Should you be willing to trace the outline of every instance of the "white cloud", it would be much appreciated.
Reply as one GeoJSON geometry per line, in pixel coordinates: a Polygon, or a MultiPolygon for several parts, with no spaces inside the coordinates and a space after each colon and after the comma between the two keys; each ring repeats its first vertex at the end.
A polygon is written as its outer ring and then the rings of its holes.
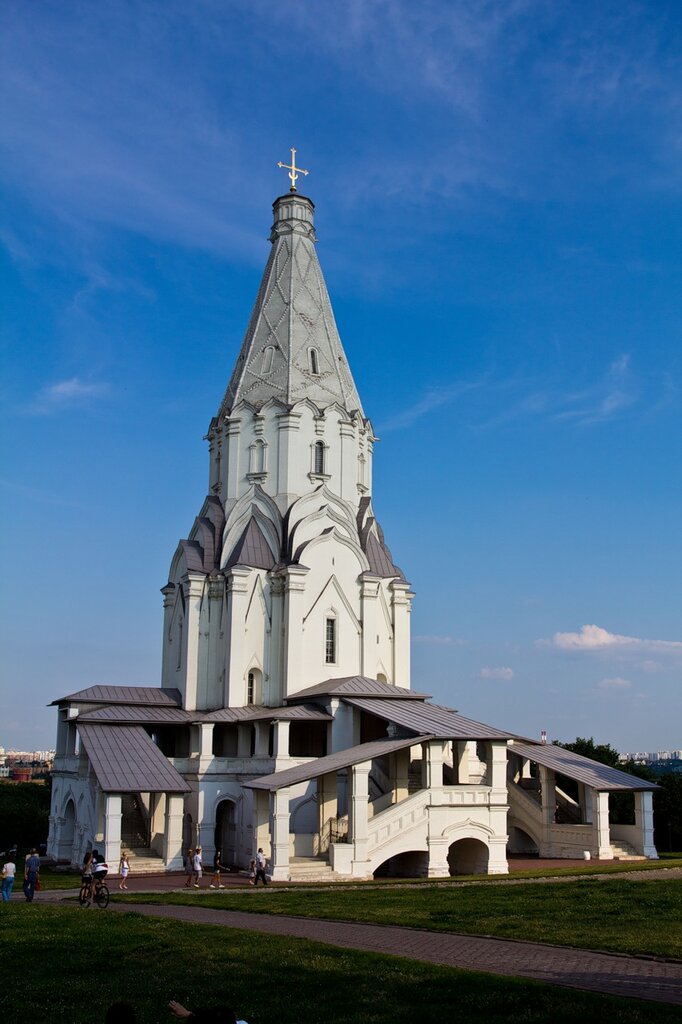
{"type": "Polygon", "coordinates": [[[590,652],[610,650],[641,651],[656,651],[662,653],[682,653],[682,642],[678,641],[653,640],[612,633],[605,629],[594,624],[587,624],[582,626],[580,632],[556,632],[551,640],[541,640],[536,642],[540,646],[549,646],[561,651],[585,651],[590,652]]]}
{"type": "Polygon", "coordinates": [[[606,677],[599,681],[597,685],[600,689],[609,689],[620,690],[632,688],[632,682],[621,677],[606,677]]]}
{"type": "Polygon", "coordinates": [[[461,646],[464,641],[445,635],[417,635],[412,637],[412,643],[421,644],[429,646],[461,646]]]}
{"type": "Polygon", "coordinates": [[[72,408],[81,406],[96,398],[102,397],[109,393],[110,385],[105,382],[84,381],[77,377],[73,377],[42,388],[36,396],[32,404],[28,407],[28,412],[34,415],[52,415],[72,408]]]}
{"type": "Polygon", "coordinates": [[[509,667],[495,667],[485,666],[478,672],[478,677],[483,679],[504,680],[510,680],[514,678],[514,671],[509,667]]]}

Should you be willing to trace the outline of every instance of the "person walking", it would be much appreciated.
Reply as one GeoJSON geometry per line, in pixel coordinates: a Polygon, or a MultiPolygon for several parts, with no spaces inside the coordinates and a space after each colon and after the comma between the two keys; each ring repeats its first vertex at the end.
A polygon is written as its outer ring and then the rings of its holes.
{"type": "Polygon", "coordinates": [[[194,848],[190,847],[187,852],[186,861],[186,877],[185,888],[191,888],[194,869],[194,848]]]}
{"type": "Polygon", "coordinates": [[[268,884],[265,872],[267,862],[262,848],[259,848],[256,857],[256,869],[254,885],[257,886],[259,879],[263,881],[263,886],[268,884]]]}
{"type": "Polygon", "coordinates": [[[119,867],[119,872],[121,879],[119,886],[119,890],[128,890],[127,879],[129,874],[130,868],[127,852],[122,849],[119,867]]]}
{"type": "Polygon", "coordinates": [[[40,866],[40,861],[35,848],[32,848],[30,854],[26,860],[25,867],[23,889],[27,902],[33,902],[35,891],[39,878],[40,866]]]}
{"type": "Polygon", "coordinates": [[[196,847],[193,859],[193,870],[194,888],[200,888],[200,881],[202,876],[203,868],[201,853],[203,849],[199,846],[196,847]]]}
{"type": "Polygon", "coordinates": [[[221,871],[227,871],[228,869],[223,866],[221,862],[221,849],[216,849],[214,857],[214,873],[209,888],[213,889],[218,888],[222,889],[226,887],[220,882],[221,871]]]}
{"type": "Polygon", "coordinates": [[[15,879],[16,871],[16,865],[13,860],[9,859],[3,866],[2,875],[2,901],[6,902],[10,900],[11,895],[15,879]]]}

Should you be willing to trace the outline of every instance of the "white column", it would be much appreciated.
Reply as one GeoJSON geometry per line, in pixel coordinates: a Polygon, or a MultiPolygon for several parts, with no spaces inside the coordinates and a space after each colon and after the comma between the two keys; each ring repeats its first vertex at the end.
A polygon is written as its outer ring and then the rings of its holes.
{"type": "Polygon", "coordinates": [[[378,597],[380,585],[380,578],[363,574],[360,578],[360,587],[361,609],[360,616],[362,623],[361,646],[361,663],[360,670],[362,675],[374,678],[376,674],[377,655],[379,650],[377,643],[377,637],[380,632],[378,619],[379,609],[378,597]]]}
{"type": "Polygon", "coordinates": [[[424,785],[431,791],[431,803],[440,803],[442,798],[443,776],[443,740],[433,740],[423,744],[425,763],[425,770],[424,785]]]}
{"type": "Polygon", "coordinates": [[[450,841],[447,837],[429,834],[428,839],[428,862],[427,875],[431,878],[438,878],[449,877],[450,873],[448,861],[448,853],[450,841]]]}
{"type": "Polygon", "coordinates": [[[489,853],[488,862],[488,874],[507,874],[509,869],[506,854],[506,849],[508,838],[506,834],[489,837],[488,848],[489,853]]]}
{"type": "Polygon", "coordinates": [[[197,709],[200,648],[200,630],[201,608],[205,584],[205,576],[197,574],[188,573],[183,580],[186,606],[186,612],[184,625],[186,658],[185,665],[185,709],[192,711],[197,709]]]}
{"type": "Polygon", "coordinates": [[[389,585],[392,595],[393,641],[393,681],[396,686],[410,688],[410,622],[411,602],[414,595],[410,590],[409,584],[401,580],[394,580],[389,585]]]}
{"type": "Polygon", "coordinates": [[[266,647],[265,668],[267,677],[264,681],[263,703],[269,706],[281,706],[284,692],[283,670],[284,660],[284,638],[283,631],[284,623],[285,581],[279,574],[268,574],[271,603],[271,625],[269,633],[266,625],[266,647]]]}
{"type": "Polygon", "coordinates": [[[609,808],[609,792],[599,792],[592,790],[592,833],[593,853],[600,859],[613,860],[613,853],[610,843],[609,808]]]}
{"type": "MultiPolygon", "coordinates": [[[[279,719],[274,722],[274,738],[273,755],[277,762],[289,758],[290,724],[290,720],[279,719]]],[[[276,764],[276,770],[280,769],[276,764]]]]}
{"type": "Polygon", "coordinates": [[[213,723],[200,723],[198,726],[198,736],[199,754],[200,758],[210,760],[213,756],[213,731],[214,727],[213,723]]]}
{"type": "Polygon", "coordinates": [[[349,840],[353,848],[352,874],[357,877],[366,877],[368,870],[367,856],[368,838],[368,779],[371,766],[371,762],[367,761],[352,766],[349,770],[351,774],[351,792],[349,806],[349,840]]]}
{"type": "Polygon", "coordinates": [[[329,818],[337,818],[338,806],[337,783],[337,772],[331,772],[317,778],[318,824],[319,833],[323,833],[329,818]]]}
{"type": "Polygon", "coordinates": [[[397,751],[392,755],[393,765],[393,802],[396,803],[406,798],[409,794],[409,778],[410,748],[408,747],[397,751]]]}
{"type": "Polygon", "coordinates": [[[289,879],[289,825],[290,821],[289,802],[289,790],[285,788],[274,792],[271,796],[272,810],[272,826],[271,831],[272,839],[271,863],[273,880],[281,880],[285,881],[289,879]]]}
{"type": "Polygon", "coordinates": [[[470,781],[469,756],[469,746],[467,741],[459,740],[456,745],[457,765],[457,776],[459,785],[468,785],[470,781]]]}
{"type": "Polygon", "coordinates": [[[164,865],[167,870],[180,870],[183,865],[182,851],[184,798],[182,794],[167,794],[166,803],[163,854],[164,865]]]}
{"type": "Polygon", "coordinates": [[[505,741],[491,741],[489,751],[489,776],[488,783],[493,791],[491,795],[491,801],[497,803],[507,803],[507,746],[505,741]]]}
{"type": "Polygon", "coordinates": [[[539,852],[541,856],[552,856],[553,830],[555,822],[556,807],[555,772],[539,764],[539,774],[541,786],[542,842],[539,852]]]}
{"type": "MultiPolygon", "coordinates": [[[[241,421],[238,417],[225,420],[225,431],[227,435],[227,467],[221,466],[221,471],[224,499],[226,503],[234,502],[239,497],[239,444],[241,421]]],[[[225,445],[222,450],[225,454],[225,445]]]]}
{"type": "Polygon", "coordinates": [[[244,706],[246,702],[245,681],[244,628],[248,598],[248,582],[253,570],[236,566],[226,572],[227,603],[225,632],[227,641],[225,673],[225,706],[244,706]]]}
{"type": "Polygon", "coordinates": [[[653,799],[653,793],[649,791],[635,791],[635,822],[640,834],[638,840],[639,852],[650,859],[659,859],[654,842],[653,799]]]}
{"type": "Polygon", "coordinates": [[[117,871],[121,853],[121,835],[122,801],[121,795],[107,793],[105,800],[104,855],[111,871],[117,871]]]}
{"type": "Polygon", "coordinates": [[[282,572],[285,576],[284,645],[283,697],[300,690],[307,681],[301,678],[301,667],[304,663],[303,654],[303,617],[306,577],[310,569],[300,566],[289,566],[282,572]]]}

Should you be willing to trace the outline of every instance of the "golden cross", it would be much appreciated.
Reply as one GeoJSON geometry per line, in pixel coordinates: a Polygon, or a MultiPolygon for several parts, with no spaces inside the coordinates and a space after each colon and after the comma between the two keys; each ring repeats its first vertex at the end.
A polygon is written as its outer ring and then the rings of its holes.
{"type": "Polygon", "coordinates": [[[292,147],[291,150],[291,157],[292,161],[291,165],[287,165],[279,161],[277,167],[286,169],[291,173],[287,174],[291,181],[290,192],[296,192],[296,182],[300,173],[306,176],[308,175],[309,171],[296,166],[295,161],[296,149],[292,147]]]}

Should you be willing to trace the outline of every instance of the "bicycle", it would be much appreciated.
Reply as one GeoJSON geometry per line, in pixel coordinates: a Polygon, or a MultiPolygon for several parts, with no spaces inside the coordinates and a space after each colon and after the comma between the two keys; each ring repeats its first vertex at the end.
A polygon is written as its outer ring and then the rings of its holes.
{"type": "Polygon", "coordinates": [[[86,908],[90,907],[93,900],[100,909],[106,909],[109,903],[110,897],[110,893],[108,887],[104,881],[95,880],[91,882],[83,882],[79,895],[79,903],[81,907],[86,908]]]}

